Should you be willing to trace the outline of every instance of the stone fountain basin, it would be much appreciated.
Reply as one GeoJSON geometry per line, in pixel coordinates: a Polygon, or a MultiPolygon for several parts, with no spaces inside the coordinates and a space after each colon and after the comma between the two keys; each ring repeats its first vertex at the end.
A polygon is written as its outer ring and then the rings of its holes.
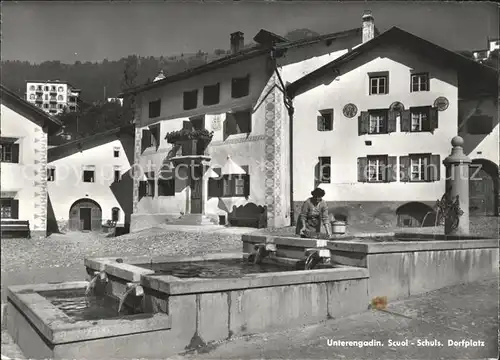
{"type": "Polygon", "coordinates": [[[171,328],[171,317],[164,313],[131,315],[108,319],[102,319],[90,321],[76,321],[54,305],[39,293],[56,291],[79,290],[84,290],[88,284],[85,280],[78,282],[67,282],[14,286],[8,287],[7,330],[27,358],[43,359],[98,358],[103,354],[107,358],[129,354],[133,357],[139,358],[142,349],[141,342],[147,341],[148,334],[155,334],[167,331],[171,328]]]}
{"type": "Polygon", "coordinates": [[[363,236],[345,237],[331,241],[290,237],[258,235],[249,234],[242,236],[243,252],[250,253],[256,244],[275,244],[279,257],[296,258],[301,257],[307,248],[323,247],[330,250],[332,261],[337,264],[368,269],[369,274],[368,285],[369,297],[385,296],[391,300],[403,298],[439,289],[445,287],[499,275],[499,240],[472,236],[466,237],[406,233],[403,234],[367,234],[363,236]]]}
{"type": "MultiPolygon", "coordinates": [[[[103,258],[87,258],[84,263],[89,273],[96,271],[105,271],[108,277],[106,294],[119,294],[124,292],[126,282],[139,282],[143,287],[147,303],[154,303],[157,309],[161,309],[170,315],[172,320],[170,333],[161,340],[165,346],[162,358],[212,343],[240,336],[318,323],[328,319],[366,311],[369,305],[367,282],[368,274],[366,269],[346,266],[336,267],[328,267],[306,271],[290,271],[248,274],[237,278],[179,278],[175,276],[154,274],[154,271],[138,267],[133,264],[197,261],[224,259],[241,259],[244,254],[240,253],[212,254],[204,256],[182,258],[169,256],[121,258],[120,262],[116,262],[117,257],[103,258]]],[[[282,258],[269,261],[279,261],[289,265],[299,260],[282,258]]],[[[140,357],[148,357],[145,353],[140,357]]]]}

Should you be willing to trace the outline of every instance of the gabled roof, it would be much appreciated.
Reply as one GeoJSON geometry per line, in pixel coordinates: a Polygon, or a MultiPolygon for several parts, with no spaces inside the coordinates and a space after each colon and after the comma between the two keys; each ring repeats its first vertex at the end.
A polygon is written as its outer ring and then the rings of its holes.
{"type": "Polygon", "coordinates": [[[12,91],[5,87],[4,85],[0,84],[1,96],[1,102],[16,108],[23,112],[30,120],[37,122],[41,122],[43,126],[47,126],[49,134],[52,134],[56,132],[61,128],[63,124],[57,119],[51,116],[44,111],[20,97],[12,91]]]}
{"type": "MultiPolygon", "coordinates": [[[[164,79],[151,83],[132,88],[118,95],[120,97],[130,94],[136,94],[171,83],[227,66],[232,64],[247,60],[270,52],[270,46],[257,45],[253,47],[242,50],[238,52],[185,71],[169,76],[164,79]]],[[[310,45],[324,41],[333,41],[339,38],[360,35],[362,31],[361,27],[353,29],[299,40],[283,42],[275,44],[276,49],[283,50],[310,45]]]]}
{"type": "Polygon", "coordinates": [[[338,73],[339,69],[345,64],[358,57],[380,46],[390,44],[397,44],[404,52],[404,49],[412,49],[427,57],[429,60],[439,62],[445,66],[452,67],[465,74],[472,71],[483,74],[487,77],[490,76],[492,80],[496,83],[495,76],[498,76],[498,70],[481,64],[467,57],[439,46],[403,30],[397,27],[392,28],[340,57],[288,85],[287,90],[288,95],[293,98],[298,92],[310,82],[327,74],[338,73]]]}
{"type": "Polygon", "coordinates": [[[52,147],[48,149],[48,162],[50,162],[72,155],[72,154],[111,142],[119,138],[123,134],[131,136],[135,136],[135,126],[131,124],[109,130],[79,139],[68,142],[64,144],[52,147]]]}

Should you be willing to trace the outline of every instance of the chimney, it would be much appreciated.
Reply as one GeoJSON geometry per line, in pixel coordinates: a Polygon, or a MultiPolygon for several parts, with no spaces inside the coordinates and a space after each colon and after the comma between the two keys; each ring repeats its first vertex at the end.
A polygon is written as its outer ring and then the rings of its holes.
{"type": "Polygon", "coordinates": [[[375,30],[374,19],[370,10],[365,10],[363,15],[362,18],[362,43],[364,43],[374,38],[375,34],[375,30]]]}
{"type": "Polygon", "coordinates": [[[244,46],[244,35],[242,32],[238,31],[231,34],[230,37],[231,53],[233,54],[238,52],[242,50],[244,46]]]}

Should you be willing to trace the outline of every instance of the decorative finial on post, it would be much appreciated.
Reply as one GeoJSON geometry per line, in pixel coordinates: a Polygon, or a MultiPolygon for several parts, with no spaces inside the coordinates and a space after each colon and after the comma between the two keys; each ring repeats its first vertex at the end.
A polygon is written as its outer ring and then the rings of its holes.
{"type": "Polygon", "coordinates": [[[448,209],[445,221],[445,235],[461,235],[465,236],[469,234],[469,166],[472,160],[463,152],[464,139],[459,136],[455,136],[451,141],[452,149],[451,153],[443,162],[446,168],[446,179],[445,196],[448,209]]]}

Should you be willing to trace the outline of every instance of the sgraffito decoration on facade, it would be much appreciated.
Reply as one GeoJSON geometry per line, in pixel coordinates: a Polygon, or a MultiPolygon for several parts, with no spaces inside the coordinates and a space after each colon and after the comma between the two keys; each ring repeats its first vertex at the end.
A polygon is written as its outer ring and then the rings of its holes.
{"type": "Polygon", "coordinates": [[[449,199],[446,193],[445,193],[440,200],[437,200],[434,208],[436,215],[436,220],[435,225],[446,225],[445,232],[446,234],[451,232],[458,228],[460,218],[464,213],[459,204],[459,198],[458,194],[454,199],[449,199]]]}
{"type": "Polygon", "coordinates": [[[212,119],[212,126],[211,126],[213,131],[217,131],[221,130],[221,116],[219,115],[214,115],[212,119]]]}
{"type": "Polygon", "coordinates": [[[34,174],[34,209],[34,221],[32,230],[37,231],[46,231],[47,203],[47,134],[40,128],[34,128],[34,141],[35,165],[34,174]]]}
{"type": "MultiPolygon", "coordinates": [[[[136,127],[135,130],[135,141],[134,158],[133,171],[138,165],[141,152],[142,131],[136,127]]],[[[133,212],[136,213],[138,212],[139,188],[139,180],[135,170],[132,175],[133,177],[133,212]]]]}
{"type": "Polygon", "coordinates": [[[343,111],[344,116],[348,118],[352,118],[355,117],[358,111],[358,110],[355,104],[349,103],[344,106],[343,111]]]}
{"type": "Polygon", "coordinates": [[[405,110],[404,106],[401,102],[397,101],[391,104],[389,110],[399,112],[401,112],[405,110]]]}
{"type": "Polygon", "coordinates": [[[445,97],[438,97],[434,102],[434,107],[438,109],[438,111],[444,111],[448,108],[449,104],[449,102],[447,98],[445,97]]]}

